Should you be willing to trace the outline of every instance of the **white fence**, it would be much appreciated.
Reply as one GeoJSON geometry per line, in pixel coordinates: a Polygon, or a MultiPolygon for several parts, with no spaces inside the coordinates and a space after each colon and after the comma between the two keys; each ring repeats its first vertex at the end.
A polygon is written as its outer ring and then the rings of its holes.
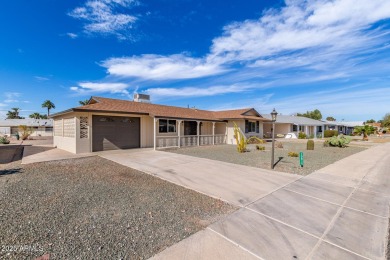
{"type": "Polygon", "coordinates": [[[204,135],[196,136],[198,135],[184,136],[157,136],[156,139],[156,148],[160,148],[179,147],[179,141],[180,143],[180,147],[185,147],[198,146],[218,144],[226,144],[226,140],[227,138],[225,134],[222,134],[218,135],[204,135]],[[214,142],[213,144],[213,140],[214,138],[214,142]]]}

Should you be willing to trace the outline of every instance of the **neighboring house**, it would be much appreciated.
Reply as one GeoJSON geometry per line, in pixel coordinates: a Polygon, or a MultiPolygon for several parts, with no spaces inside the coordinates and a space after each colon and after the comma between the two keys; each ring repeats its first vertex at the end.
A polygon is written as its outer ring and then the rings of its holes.
{"type": "Polygon", "coordinates": [[[381,123],[366,123],[366,125],[369,125],[375,128],[375,130],[379,130],[381,127],[381,123]]]}
{"type": "Polygon", "coordinates": [[[29,127],[34,131],[31,135],[32,136],[52,136],[53,134],[53,120],[49,119],[7,119],[3,120],[0,120],[0,135],[8,135],[8,136],[17,134],[19,131],[19,126],[21,125],[25,125],[29,127]]]}
{"type": "Polygon", "coordinates": [[[325,125],[325,130],[337,130],[338,132],[343,134],[348,135],[352,134],[355,127],[358,126],[364,126],[364,121],[357,121],[351,122],[341,121],[323,121],[325,125]]]}
{"type": "MultiPolygon", "coordinates": [[[[319,137],[323,137],[324,123],[320,121],[304,117],[298,116],[282,115],[278,115],[275,124],[275,135],[282,134],[280,135],[285,135],[288,133],[295,133],[297,137],[300,132],[304,132],[308,137],[312,136],[316,138],[319,137]]],[[[264,122],[264,137],[271,137],[272,131],[272,122],[264,122]]],[[[272,118],[270,114],[262,114],[263,117],[268,119],[272,118]]]]}
{"type": "Polygon", "coordinates": [[[51,115],[54,120],[54,145],[61,149],[76,153],[82,153],[116,149],[140,148],[149,147],[159,148],[222,144],[231,144],[235,143],[234,139],[233,122],[237,123],[241,130],[247,137],[253,135],[262,136],[263,122],[268,120],[264,118],[253,108],[224,111],[209,111],[192,108],[185,108],[153,104],[142,102],[130,101],[97,97],[92,97],[87,105],[74,108],[51,115]]]}

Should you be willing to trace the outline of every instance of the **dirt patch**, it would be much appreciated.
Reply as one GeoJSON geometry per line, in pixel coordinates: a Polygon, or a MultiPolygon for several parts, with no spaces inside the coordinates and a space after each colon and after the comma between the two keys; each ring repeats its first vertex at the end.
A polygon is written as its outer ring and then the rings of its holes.
{"type": "Polygon", "coordinates": [[[236,209],[231,205],[140,172],[99,157],[84,158],[22,165],[18,161],[1,167],[1,172],[9,172],[0,177],[0,244],[7,250],[0,252],[0,258],[27,259],[50,254],[50,259],[146,259],[194,233],[236,209]]]}
{"type": "MultiPolygon", "coordinates": [[[[306,150],[306,140],[298,140],[295,142],[277,141],[282,144],[281,148],[275,148],[275,170],[290,173],[305,175],[309,174],[341,159],[366,149],[367,148],[351,146],[346,148],[330,147],[324,147],[322,142],[315,142],[315,146],[314,150],[306,150]],[[299,157],[289,157],[288,152],[294,152],[298,153],[303,152],[305,166],[301,167],[299,157]]],[[[164,150],[164,151],[204,158],[216,160],[249,166],[267,169],[271,169],[271,152],[272,144],[268,142],[260,145],[265,147],[264,151],[256,150],[256,145],[247,145],[248,152],[242,153],[238,153],[235,145],[228,145],[206,146],[184,148],[176,149],[178,148],[164,150]]]]}

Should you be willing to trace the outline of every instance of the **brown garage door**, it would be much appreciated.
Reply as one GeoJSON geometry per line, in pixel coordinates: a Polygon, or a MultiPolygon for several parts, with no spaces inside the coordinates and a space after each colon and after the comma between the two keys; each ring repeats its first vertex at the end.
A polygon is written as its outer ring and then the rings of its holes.
{"type": "Polygon", "coordinates": [[[140,146],[140,118],[132,117],[104,116],[93,116],[93,151],[100,151],[120,149],[139,148],[140,146]]]}

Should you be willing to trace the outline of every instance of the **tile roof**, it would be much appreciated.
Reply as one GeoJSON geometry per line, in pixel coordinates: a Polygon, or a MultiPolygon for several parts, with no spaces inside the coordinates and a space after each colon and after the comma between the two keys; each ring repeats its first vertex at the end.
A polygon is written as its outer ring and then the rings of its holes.
{"type": "MultiPolygon", "coordinates": [[[[266,120],[259,115],[259,117],[242,115],[246,112],[252,110],[252,108],[222,111],[212,111],[190,108],[186,108],[162,105],[124,100],[115,99],[99,97],[92,97],[88,105],[78,107],[65,111],[54,114],[52,116],[53,118],[62,114],[77,111],[79,112],[86,111],[120,113],[124,113],[143,114],[161,118],[195,119],[215,121],[221,121],[227,119],[247,119],[266,120]]],[[[253,109],[257,113],[257,112],[253,109]]]]}

